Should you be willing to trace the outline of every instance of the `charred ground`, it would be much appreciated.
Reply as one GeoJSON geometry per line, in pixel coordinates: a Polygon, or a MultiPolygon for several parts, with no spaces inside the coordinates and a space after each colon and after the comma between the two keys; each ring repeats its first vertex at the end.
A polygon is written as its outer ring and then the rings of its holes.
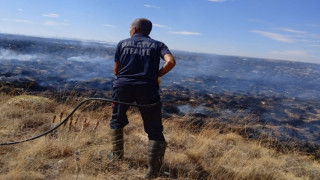
{"type": "MultiPolygon", "coordinates": [[[[160,89],[162,94],[164,116],[182,118],[189,116],[188,121],[201,129],[202,125],[209,121],[214,122],[215,126],[221,133],[236,132],[244,137],[263,141],[281,151],[287,151],[298,148],[302,153],[312,154],[316,159],[320,157],[319,147],[320,141],[320,92],[320,65],[294,62],[227,56],[214,55],[173,51],[178,63],[176,69],[163,78],[160,89]]],[[[0,90],[10,94],[37,93],[41,92],[49,95],[60,94],[60,99],[67,98],[70,94],[84,97],[110,97],[113,78],[112,74],[113,58],[115,46],[103,43],[20,36],[4,34],[0,34],[0,90]]]]}

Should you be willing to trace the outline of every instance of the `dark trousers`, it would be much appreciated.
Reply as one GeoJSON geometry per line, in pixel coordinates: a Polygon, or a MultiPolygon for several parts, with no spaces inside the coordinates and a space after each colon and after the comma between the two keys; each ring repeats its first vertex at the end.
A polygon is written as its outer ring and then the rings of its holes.
{"type": "MultiPolygon", "coordinates": [[[[112,94],[113,99],[118,101],[130,103],[135,102],[138,104],[151,104],[160,101],[160,97],[158,91],[158,87],[154,86],[146,85],[136,85],[134,86],[125,86],[113,88],[113,96],[112,94]]],[[[143,120],[144,128],[145,131],[148,135],[149,140],[154,140],[165,141],[163,133],[162,117],[161,112],[161,102],[158,105],[150,107],[138,107],[143,120]]],[[[118,104],[113,103],[112,106],[113,111],[112,112],[112,118],[110,124],[111,129],[118,129],[123,128],[129,123],[126,112],[130,106],[118,104]]]]}

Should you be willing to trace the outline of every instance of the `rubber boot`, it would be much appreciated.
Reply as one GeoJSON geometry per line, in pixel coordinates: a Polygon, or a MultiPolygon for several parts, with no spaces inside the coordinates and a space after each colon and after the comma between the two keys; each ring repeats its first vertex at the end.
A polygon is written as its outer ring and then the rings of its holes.
{"type": "Polygon", "coordinates": [[[156,178],[159,176],[161,168],[162,168],[162,164],[165,152],[166,146],[166,142],[164,141],[159,141],[151,140],[149,141],[148,150],[148,168],[145,178],[150,179],[156,178]]]}
{"type": "Polygon", "coordinates": [[[123,159],[124,150],[123,133],[123,129],[111,129],[110,133],[112,146],[112,150],[108,157],[109,157],[110,160],[119,160],[123,159]]]}

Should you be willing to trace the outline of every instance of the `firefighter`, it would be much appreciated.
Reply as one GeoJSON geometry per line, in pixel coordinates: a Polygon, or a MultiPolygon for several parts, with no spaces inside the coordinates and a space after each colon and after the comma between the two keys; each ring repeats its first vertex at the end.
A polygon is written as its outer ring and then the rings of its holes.
{"type": "MultiPolygon", "coordinates": [[[[163,130],[159,89],[159,79],[171,70],[176,64],[175,59],[167,46],[162,42],[152,39],[149,35],[152,29],[152,22],[144,18],[138,18],[131,23],[130,30],[130,38],[120,41],[117,46],[115,56],[114,74],[116,78],[113,82],[113,92],[112,96],[114,100],[130,103],[135,102],[138,104],[149,104],[159,102],[158,105],[150,107],[138,107],[143,121],[144,129],[148,136],[149,141],[148,148],[148,169],[145,178],[155,178],[159,176],[166,147],[166,142],[163,134],[163,130]],[[160,60],[164,59],[164,64],[160,69],[160,60]]],[[[119,104],[112,104],[112,118],[110,122],[112,147],[111,158],[115,160],[119,160],[123,158],[124,151],[123,142],[123,128],[129,123],[126,113],[128,106],[119,104]]]]}

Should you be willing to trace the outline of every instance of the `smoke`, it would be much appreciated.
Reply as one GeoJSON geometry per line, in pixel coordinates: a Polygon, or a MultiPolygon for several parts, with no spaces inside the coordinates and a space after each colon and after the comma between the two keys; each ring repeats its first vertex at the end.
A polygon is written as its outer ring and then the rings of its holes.
{"type": "Polygon", "coordinates": [[[108,56],[103,56],[105,57],[97,56],[93,56],[83,55],[81,56],[74,56],[67,58],[67,61],[71,61],[84,62],[88,62],[103,63],[105,64],[106,63],[110,64],[112,61],[110,60],[114,57],[108,56]]]}
{"type": "MultiPolygon", "coordinates": [[[[173,54],[177,61],[177,66],[162,79],[161,87],[169,87],[178,86],[203,93],[241,93],[272,96],[277,95],[306,98],[320,98],[320,65],[294,62],[269,60],[263,59],[213,55],[207,54],[173,51],[173,54]]],[[[83,41],[66,40],[34,39],[30,38],[22,41],[9,41],[0,48],[0,75],[6,80],[26,76],[34,79],[41,84],[62,84],[72,82],[90,81],[97,78],[104,79],[114,78],[112,72],[114,64],[113,60],[115,51],[115,46],[102,43],[83,41]]],[[[160,66],[164,65],[162,60],[160,66]]]]}
{"type": "Polygon", "coordinates": [[[26,61],[30,61],[35,60],[41,58],[41,55],[33,54],[23,54],[17,53],[14,51],[13,51],[6,49],[0,49],[0,61],[3,60],[13,60],[26,61]]]}
{"type": "Polygon", "coordinates": [[[59,88],[67,86],[71,89],[77,86],[88,86],[87,88],[96,88],[105,89],[101,86],[109,86],[103,84],[111,81],[113,61],[111,56],[108,54],[98,54],[80,51],[69,53],[64,49],[59,52],[55,52],[53,53],[49,52],[45,54],[43,52],[39,53],[37,46],[29,53],[22,53],[25,51],[17,51],[1,48],[0,51],[0,80],[3,82],[13,82],[26,83],[30,80],[37,83],[44,88],[59,88]]]}
{"type": "Polygon", "coordinates": [[[164,85],[172,86],[176,85],[204,93],[222,93],[226,92],[231,93],[239,93],[269,96],[277,96],[294,97],[306,99],[320,98],[320,83],[320,65],[304,63],[250,58],[246,58],[227,56],[222,56],[199,54],[186,53],[184,54],[177,54],[177,65],[172,72],[171,72],[163,78],[164,85]]]}

